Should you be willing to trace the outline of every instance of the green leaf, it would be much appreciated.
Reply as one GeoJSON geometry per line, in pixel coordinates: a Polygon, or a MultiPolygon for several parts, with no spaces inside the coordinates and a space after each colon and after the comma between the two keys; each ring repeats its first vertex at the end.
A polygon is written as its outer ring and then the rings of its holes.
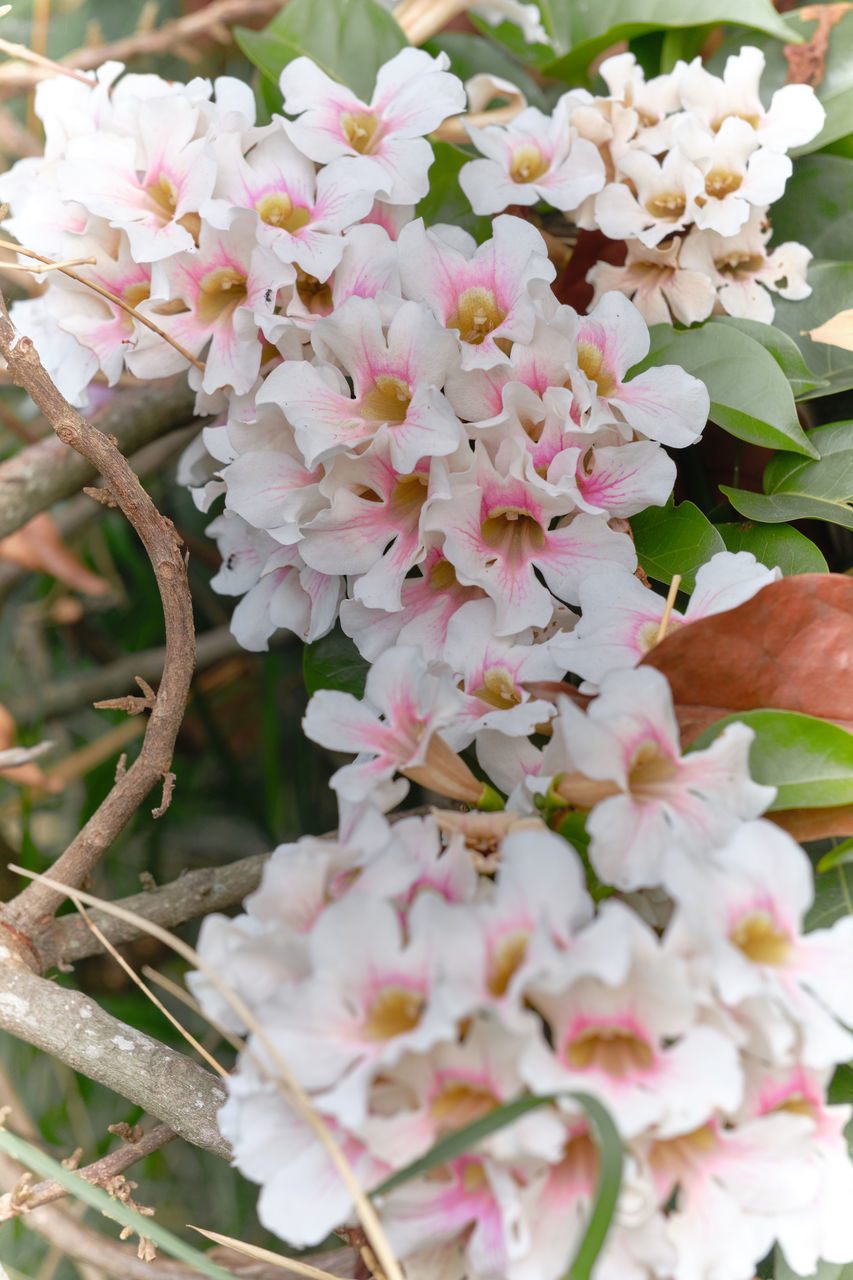
{"type": "Polygon", "coordinates": [[[804,361],[800,349],[791,337],[778,328],[758,321],[727,316],[715,317],[714,323],[727,325],[744,333],[762,345],[774,359],[788,380],[795,398],[800,398],[811,392],[826,387],[824,380],[811,373],[804,361]]]}
{"type": "Polygon", "coordinates": [[[784,575],[828,572],[828,565],[819,548],[799,531],[787,525],[758,524],[749,522],[715,525],[727,548],[731,552],[750,551],[760,563],[770,567],[778,566],[784,575]]]}
{"type": "MultiPolygon", "coordinates": [[[[832,345],[811,341],[806,331],[812,330],[842,311],[849,308],[853,290],[853,262],[841,261],[814,261],[809,264],[807,279],[813,293],[799,301],[790,301],[775,297],[774,325],[789,334],[799,347],[808,366],[814,373],[826,380],[826,387],[807,394],[803,399],[853,388],[853,353],[832,345]]],[[[851,256],[849,247],[844,256],[851,256]]]]}
{"type": "Polygon", "coordinates": [[[853,863],[853,837],[841,842],[821,858],[817,864],[817,872],[822,873],[832,870],[836,867],[853,863]]]}
{"type": "Polygon", "coordinates": [[[725,544],[721,536],[705,515],[693,503],[686,501],[676,507],[671,499],[665,507],[651,507],[631,518],[631,527],[640,564],[648,576],[667,585],[676,573],[681,574],[683,590],[690,591],[695,587],[695,571],[716,553],[725,550],[725,544]]]}
{"type": "Polygon", "coordinates": [[[528,1112],[544,1105],[553,1104],[559,1096],[573,1099],[585,1109],[597,1142],[599,1157],[599,1177],[596,1198],[584,1238],[567,1273],[567,1280],[589,1280],[611,1223],[621,1184],[624,1152],[621,1139],[608,1112],[598,1100],[585,1092],[571,1092],[540,1097],[523,1097],[495,1108],[486,1115],[443,1138],[421,1157],[393,1174],[370,1193],[372,1197],[386,1194],[400,1185],[464,1154],[493,1133],[507,1126],[528,1112]]]}
{"type": "Polygon", "coordinates": [[[250,61],[276,84],[285,65],[299,56],[309,56],[329,76],[347,85],[366,103],[372,98],[377,70],[408,44],[404,33],[389,11],[375,0],[324,0],[320,6],[316,0],[291,0],[261,32],[236,27],[234,33],[237,44],[250,61]]]}
{"type": "Polygon", "coordinates": [[[827,425],[810,432],[810,439],[821,455],[816,461],[809,461],[790,453],[782,452],[773,457],[765,469],[763,480],[764,495],[724,486],[719,486],[736,510],[750,519],[772,523],[804,518],[820,519],[853,529],[853,423],[842,422],[827,425]]]}
{"type": "Polygon", "coordinates": [[[808,932],[820,928],[828,928],[837,920],[853,913],[853,865],[841,864],[818,876],[815,882],[815,894],[814,901],[805,918],[804,931],[808,932]]]}
{"type": "Polygon", "coordinates": [[[819,808],[853,803],[853,734],[825,720],[795,712],[771,709],[738,712],[710,725],[691,745],[691,750],[703,749],[716,739],[727,725],[737,722],[745,723],[755,731],[755,737],[750,749],[749,768],[755,782],[777,787],[777,795],[769,811],[803,808],[819,808]]]}
{"type": "Polygon", "coordinates": [[[480,244],[492,235],[491,218],[475,215],[458,182],[459,169],[472,157],[452,144],[440,141],[433,144],[435,160],[430,172],[430,191],[416,207],[416,215],[423,218],[427,226],[443,223],[451,223],[471,233],[480,244]]]}
{"type": "Polygon", "coordinates": [[[778,14],[769,0],[695,0],[688,6],[681,0],[572,0],[570,6],[570,52],[543,67],[546,74],[562,80],[573,80],[583,73],[598,54],[612,45],[652,31],[709,24],[729,23],[765,32],[787,43],[796,43],[805,39],[802,33],[778,14]]]}
{"type": "Polygon", "coordinates": [[[353,641],[336,626],[334,630],[318,640],[305,646],[303,653],[303,676],[306,689],[310,695],[321,689],[332,689],[348,692],[359,698],[363,697],[366,678],[370,665],[359,653],[353,641]]]}
{"type": "Polygon", "coordinates": [[[457,32],[442,32],[425,43],[424,48],[433,55],[443,51],[450,59],[452,72],[465,81],[480,73],[486,73],[506,79],[517,86],[524,94],[528,102],[544,111],[549,110],[546,98],[538,84],[528,73],[522,64],[501,45],[490,39],[457,32]]]}
{"type": "Polygon", "coordinates": [[[802,1277],[790,1267],[779,1245],[774,1248],[774,1280],[853,1280],[853,1264],[819,1262],[816,1270],[807,1277],[802,1277]]]}
{"type": "MultiPolygon", "coordinates": [[[[853,114],[853,12],[847,11],[828,28],[823,74],[816,91],[827,115],[820,133],[810,142],[792,151],[794,156],[816,151],[849,133],[853,114]]],[[[810,16],[809,20],[792,22],[809,40],[817,31],[817,16],[810,16]]]]}
{"type": "Polygon", "coordinates": [[[755,339],[728,324],[712,320],[697,328],[677,331],[666,325],[652,326],[650,354],[636,368],[636,373],[651,366],[678,364],[704,382],[711,397],[710,418],[737,438],[769,448],[784,448],[813,457],[817,456],[798,420],[791,387],[777,360],[755,339]]]}
{"type": "Polygon", "coordinates": [[[804,157],[797,161],[782,198],[773,204],[771,215],[774,245],[789,241],[804,243],[817,258],[843,261],[853,256],[853,160],[835,155],[817,154],[804,157]]]}
{"type": "Polygon", "coordinates": [[[213,1280],[233,1280],[233,1273],[227,1271],[162,1226],[153,1218],[144,1216],[89,1182],[28,1142],[4,1129],[0,1129],[0,1150],[45,1179],[54,1180],[73,1196],[113,1220],[149,1239],[170,1256],[186,1263],[201,1275],[209,1277],[213,1280]]]}

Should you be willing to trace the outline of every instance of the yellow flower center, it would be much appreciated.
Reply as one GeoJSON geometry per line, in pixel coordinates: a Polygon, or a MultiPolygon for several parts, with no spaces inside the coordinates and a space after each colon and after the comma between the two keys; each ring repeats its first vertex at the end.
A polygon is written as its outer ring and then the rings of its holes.
{"type": "Polygon", "coordinates": [[[153,205],[156,212],[169,221],[173,218],[177,203],[177,190],[173,183],[165,174],[161,174],[156,181],[148,185],[146,191],[149,199],[153,205]]]}
{"type": "Polygon", "coordinates": [[[325,315],[330,313],[333,307],[332,293],[330,284],[320,282],[317,278],[297,269],[296,290],[302,303],[311,314],[318,314],[325,315]]]}
{"type": "Polygon", "coordinates": [[[743,251],[731,250],[727,255],[715,260],[715,266],[719,273],[734,280],[748,280],[764,266],[764,257],[759,254],[753,254],[743,251]]]}
{"type": "Polygon", "coordinates": [[[729,939],[752,963],[777,966],[786,964],[792,949],[792,944],[788,934],[781,929],[768,911],[759,909],[744,916],[730,932],[729,939]]]}
{"type": "Polygon", "coordinates": [[[630,760],[628,774],[629,788],[633,796],[641,800],[652,800],[660,797],[661,792],[665,792],[673,779],[677,776],[678,770],[677,763],[661,749],[654,740],[646,740],[636,748],[630,760]]]}
{"type": "Polygon", "coordinates": [[[349,145],[360,154],[371,154],[380,140],[379,121],[377,116],[368,112],[345,113],[340,118],[342,131],[349,145]]]}
{"type": "Polygon", "coordinates": [[[577,1070],[598,1069],[611,1077],[620,1079],[637,1072],[649,1070],[654,1065],[654,1055],[649,1043],[627,1028],[606,1025],[588,1027],[566,1044],[565,1055],[569,1064],[577,1070]]]}
{"type": "Polygon", "coordinates": [[[656,194],[646,201],[645,208],[655,219],[674,222],[679,220],[684,214],[686,207],[686,198],[683,192],[669,191],[664,191],[656,194]]]}
{"type": "Polygon", "coordinates": [[[509,173],[510,178],[515,182],[520,184],[533,182],[547,172],[550,164],[538,147],[530,142],[519,147],[514,151],[509,173]]]}
{"type": "Polygon", "coordinates": [[[481,523],[481,534],[484,544],[509,563],[521,563],[546,546],[545,534],[540,524],[530,515],[518,509],[509,508],[496,512],[481,523]]]}
{"type": "Polygon", "coordinates": [[[742,183],[742,176],[731,171],[720,169],[712,169],[705,177],[705,191],[708,196],[713,198],[722,199],[739,189],[742,183]]]}
{"type": "Polygon", "coordinates": [[[206,324],[212,324],[230,315],[234,309],[245,301],[247,296],[247,287],[246,278],[233,267],[220,267],[206,274],[202,280],[196,308],[196,316],[206,324]]]}
{"type": "Polygon", "coordinates": [[[405,421],[411,401],[411,388],[401,380],[391,375],[379,375],[375,380],[372,389],[363,396],[361,404],[362,417],[372,421],[389,423],[399,425],[405,421]]]}
{"type": "Polygon", "coordinates": [[[480,1118],[499,1105],[499,1099],[487,1088],[464,1081],[446,1081],[430,1105],[430,1113],[440,1133],[453,1131],[480,1118]]]}
{"type": "Polygon", "coordinates": [[[458,298],[456,310],[446,323],[446,327],[458,329],[461,341],[479,345],[494,330],[498,328],[505,318],[506,314],[499,306],[493,292],[481,286],[474,286],[464,291],[458,298]]]}
{"type": "Polygon", "coordinates": [[[262,197],[255,206],[261,220],[270,225],[281,228],[294,234],[311,221],[311,214],[307,208],[293,205],[288,193],[270,193],[262,197]]]}
{"type": "Polygon", "coordinates": [[[506,935],[498,944],[491,957],[487,982],[488,989],[494,996],[499,997],[505,994],[513,976],[525,958],[529,939],[529,931],[517,930],[506,935]]]}
{"type": "Polygon", "coordinates": [[[364,1032],[372,1040],[388,1040],[396,1036],[405,1034],[417,1026],[421,1018],[425,1001],[421,993],[401,986],[391,985],[378,991],[370,1003],[364,1025],[364,1032]]]}
{"type": "Polygon", "coordinates": [[[577,345],[577,358],[579,367],[589,380],[596,384],[599,396],[606,397],[612,395],[617,388],[617,382],[604,363],[604,352],[592,342],[580,340],[577,345]]]}

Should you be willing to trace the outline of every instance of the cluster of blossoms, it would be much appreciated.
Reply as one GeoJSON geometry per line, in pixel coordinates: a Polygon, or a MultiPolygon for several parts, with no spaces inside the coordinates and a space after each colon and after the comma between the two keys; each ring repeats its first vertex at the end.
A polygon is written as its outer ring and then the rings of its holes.
{"type": "MultiPolygon", "coordinates": [[[[554,1280],[567,1273],[595,1199],[599,1162],[596,1141],[576,1091],[594,1096],[608,1109],[625,1144],[626,1167],[616,1213],[595,1274],[606,1280],[748,1280],[775,1239],[798,1274],[813,1274],[819,1258],[841,1262],[853,1258],[853,1172],[843,1132],[851,1108],[827,1105],[824,1092],[835,1065],[851,1055],[853,919],[802,935],[813,887],[808,857],[788,835],[759,816],[775,793],[750,781],[746,763],[751,731],[732,725],[709,749],[682,756],[667,681],[651,668],[612,672],[586,711],[562,698],[537,770],[516,788],[508,813],[450,812],[386,821],[390,776],[396,767],[442,788],[451,773],[453,728],[464,718],[450,681],[410,681],[414,653],[403,648],[383,656],[370,671],[366,702],[333,691],[315,694],[305,723],[309,736],[360,739],[361,755],[335,775],[342,823],[335,839],[306,838],[275,850],[243,916],[207,918],[199,945],[205,961],[230,981],[322,1115],[365,1188],[375,1188],[449,1133],[520,1096],[545,1097],[546,1103],[454,1158],[377,1198],[382,1225],[410,1280],[554,1280]],[[573,845],[549,827],[569,805],[587,813],[589,877],[573,845]]],[[[355,1220],[348,1191],[303,1116],[277,1087],[265,1044],[251,1034],[219,1118],[241,1172],[262,1185],[258,1210],[265,1225],[295,1246],[308,1246],[355,1220]]],[[[240,1032],[247,1030],[201,973],[192,982],[209,1016],[240,1032]]]]}
{"type": "Polygon", "coordinates": [[[578,227],[626,242],[625,264],[598,263],[587,273],[596,299],[616,288],[634,300],[648,323],[695,323],[715,313],[772,322],[774,307],[768,289],[792,300],[807,297],[806,269],[812,253],[804,246],[790,241],[769,252],[768,206],[781,197],[792,166],[786,152],[815,138],[823,125],[824,111],[809,85],[789,85],[777,91],[766,109],[758,93],[765,55],[748,46],[727,60],[722,79],[706,71],[698,57],[648,81],[631,52],[609,58],[599,68],[610,94],[598,98],[580,89],[562,95],[550,116],[530,106],[508,124],[467,128],[472,142],[484,157],[463,167],[459,180],[476,213],[496,213],[511,206],[544,203],[569,214],[578,227]]]}
{"type": "MultiPolygon", "coordinates": [[[[216,587],[239,597],[232,628],[247,648],[263,648],[279,627],[314,640],[339,621],[372,665],[363,702],[330,690],[314,696],[304,728],[321,745],[358,754],[332,778],[342,808],[339,836],[277,849],[244,916],[205,922],[201,951],[237,988],[334,1132],[364,1185],[373,1188],[458,1126],[521,1094],[561,1096],[438,1170],[382,1197],[382,1221],[412,1280],[551,1280],[564,1272],[582,1232],[597,1179],[597,1150],[573,1089],[595,1094],[611,1112],[628,1151],[628,1170],[600,1273],[606,1279],[746,1280],[775,1238],[797,1271],[853,1256],[849,1216],[838,1208],[853,1186],[841,1131],[848,1112],[823,1100],[833,1066],[851,1055],[853,1003],[843,984],[853,925],[801,936],[812,885],[806,855],[761,815],[773,794],[748,779],[749,730],[733,725],[708,750],[684,755],[664,677],[638,664],[663,630],[738,604],[779,574],[745,553],[719,555],[699,571],[688,609],[664,619],[664,601],[640,580],[628,518],[670,497],[676,469],[665,449],[697,441],[709,409],[706,388],[675,366],[630,373],[648,352],[649,297],[604,290],[587,317],[558,302],[544,240],[526,220],[500,215],[482,246],[454,226],[426,227],[413,206],[428,193],[429,133],[466,103],[445,59],[409,47],[381,68],[369,103],[298,58],[280,76],[286,115],[258,128],[250,90],[232,79],[179,85],[105,66],[91,82],[47,81],[37,91],[47,148],[0,179],[11,228],[27,246],[61,260],[96,258],[78,268],[102,293],[55,273],[46,293],[14,309],[63,391],[79,402],[93,376],[155,378],[188,368],[199,411],[217,417],[183,461],[184,476],[204,511],[224,493],[225,508],[210,527],[224,553],[216,587]],[[468,804],[510,802],[506,812],[387,820],[409,779],[468,804]],[[586,815],[588,880],[574,847],[551,828],[562,811],[586,815]],[[494,787],[477,779],[457,753],[471,746],[494,787]],[[567,670],[586,682],[575,703],[558,690],[567,670]]],[[[510,143],[512,188],[575,210],[576,221],[637,242],[645,254],[683,254],[747,229],[787,174],[785,113],[734,95],[754,60],[747,50],[701,128],[693,117],[709,92],[696,65],[646,86],[629,59],[609,63],[610,100],[567,94],[543,132],[510,143]],[[548,128],[560,175],[543,186],[548,128]]],[[[278,1094],[262,1043],[249,1042],[221,1118],[241,1170],[262,1184],[261,1218],[295,1246],[315,1243],[352,1216],[348,1195],[304,1119],[278,1094]]],[[[234,1017],[200,976],[195,986],[210,1015],[234,1027],[234,1017]]]]}

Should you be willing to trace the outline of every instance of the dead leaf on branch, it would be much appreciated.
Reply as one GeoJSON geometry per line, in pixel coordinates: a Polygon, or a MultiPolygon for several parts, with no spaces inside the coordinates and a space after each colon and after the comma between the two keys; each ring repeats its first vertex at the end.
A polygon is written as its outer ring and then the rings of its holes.
{"type": "Polygon", "coordinates": [[[49,743],[30,749],[16,747],[17,729],[16,722],[7,708],[0,703],[0,776],[19,785],[49,789],[49,780],[38,764],[34,763],[33,756],[41,754],[48,749],[49,743]]]}
{"type": "Polygon", "coordinates": [[[16,532],[0,540],[0,559],[6,560],[27,569],[46,573],[75,590],[87,595],[102,596],[110,591],[109,583],[89,569],[65,544],[54,521],[45,511],[34,517],[16,532]]]}
{"type": "Polygon", "coordinates": [[[644,657],[643,663],[661,671],[668,678],[676,705],[719,718],[732,712],[762,708],[786,709],[853,726],[853,578],[838,574],[814,574],[789,577],[767,585],[747,602],[733,609],[700,619],[670,634],[644,657]]]}
{"type": "Polygon", "coordinates": [[[785,45],[783,51],[789,67],[786,83],[805,83],[817,88],[824,79],[830,31],[853,5],[845,0],[836,3],[805,5],[795,12],[801,22],[817,21],[817,25],[810,39],[806,43],[785,45]]]}

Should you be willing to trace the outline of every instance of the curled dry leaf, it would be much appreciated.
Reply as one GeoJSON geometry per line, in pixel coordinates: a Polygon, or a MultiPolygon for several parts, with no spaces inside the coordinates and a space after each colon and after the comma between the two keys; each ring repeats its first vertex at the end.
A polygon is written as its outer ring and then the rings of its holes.
{"type": "Polygon", "coordinates": [[[853,308],[838,313],[820,326],[810,331],[803,331],[814,341],[835,346],[846,350],[853,351],[853,308]]]}
{"type": "Polygon", "coordinates": [[[775,708],[800,712],[853,727],[853,578],[838,574],[813,574],[788,577],[769,584],[739,607],[700,619],[669,634],[645,656],[642,663],[659,669],[669,680],[676,706],[690,709],[699,725],[695,734],[727,713],[758,708],[775,708]]]}
{"type": "Polygon", "coordinates": [[[0,777],[24,786],[47,788],[48,780],[41,768],[34,762],[34,758],[48,749],[51,743],[43,743],[33,748],[21,748],[16,746],[17,727],[14,719],[6,707],[0,704],[0,777]]]}
{"type": "Polygon", "coordinates": [[[787,831],[800,843],[830,837],[853,836],[853,804],[833,807],[781,810],[769,813],[765,816],[787,831]]]}
{"type": "Polygon", "coordinates": [[[789,66],[787,83],[806,83],[817,89],[824,79],[830,31],[853,5],[845,0],[839,2],[807,5],[798,8],[797,17],[804,23],[817,20],[817,25],[809,40],[802,44],[784,45],[784,54],[789,66]]]}
{"type": "Polygon", "coordinates": [[[90,570],[65,544],[53,519],[46,513],[42,511],[16,532],[0,540],[0,558],[19,565],[27,569],[40,571],[50,575],[74,589],[88,595],[103,596],[110,590],[108,582],[90,570]]]}

